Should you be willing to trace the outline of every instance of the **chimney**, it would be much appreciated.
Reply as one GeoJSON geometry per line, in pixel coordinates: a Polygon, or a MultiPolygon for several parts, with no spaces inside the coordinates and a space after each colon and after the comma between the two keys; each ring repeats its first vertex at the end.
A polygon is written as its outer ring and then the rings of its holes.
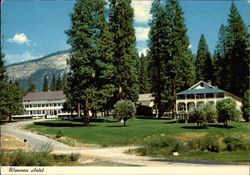
{"type": "Polygon", "coordinates": [[[212,85],[211,80],[207,80],[207,83],[210,85],[212,85]]]}

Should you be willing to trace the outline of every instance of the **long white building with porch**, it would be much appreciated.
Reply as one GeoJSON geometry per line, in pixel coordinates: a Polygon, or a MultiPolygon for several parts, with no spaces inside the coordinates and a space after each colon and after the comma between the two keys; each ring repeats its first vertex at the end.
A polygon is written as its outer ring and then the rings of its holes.
{"type": "Polygon", "coordinates": [[[66,115],[70,115],[70,113],[64,112],[62,109],[66,99],[66,97],[63,91],[50,91],[46,92],[39,92],[29,93],[23,98],[23,102],[22,103],[25,111],[23,115],[16,115],[12,117],[17,118],[24,117],[29,118],[37,117],[44,118],[53,118],[66,115]]]}
{"type": "Polygon", "coordinates": [[[205,103],[214,104],[216,104],[216,102],[225,98],[231,98],[235,100],[237,105],[237,108],[240,109],[242,105],[241,99],[238,97],[230,93],[223,90],[219,89],[216,87],[211,85],[211,81],[207,83],[203,81],[200,81],[188,89],[180,92],[176,93],[176,108],[177,114],[187,114],[190,109],[198,106],[205,103]]]}

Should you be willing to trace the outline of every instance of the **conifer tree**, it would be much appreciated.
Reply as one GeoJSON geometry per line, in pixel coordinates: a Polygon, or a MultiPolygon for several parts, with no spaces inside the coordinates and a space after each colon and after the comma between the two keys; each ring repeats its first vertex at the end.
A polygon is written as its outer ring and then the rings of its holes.
{"type": "Polygon", "coordinates": [[[140,72],[139,76],[140,88],[140,94],[145,94],[150,92],[149,76],[148,71],[148,58],[146,57],[142,54],[141,53],[140,62],[140,72]]]}
{"type": "Polygon", "coordinates": [[[83,116],[80,114],[86,127],[89,126],[89,112],[90,110],[94,112],[99,109],[105,106],[114,93],[114,88],[111,82],[113,77],[112,50],[112,40],[108,28],[108,24],[105,18],[105,6],[106,4],[104,0],[80,0],[75,4],[74,11],[71,15],[72,24],[70,29],[66,32],[68,36],[68,42],[71,46],[70,57],[68,63],[70,67],[70,72],[67,79],[68,88],[64,89],[67,96],[71,101],[70,104],[77,104],[74,106],[78,106],[78,111],[80,111],[79,106],[83,112],[83,116]]]}
{"type": "Polygon", "coordinates": [[[5,73],[6,69],[4,65],[4,59],[3,61],[4,55],[1,51],[0,62],[0,106],[0,119],[4,119],[9,118],[9,121],[11,121],[12,115],[20,114],[23,112],[22,99],[24,95],[24,94],[21,88],[14,83],[12,83],[8,82],[8,78],[5,73]]]}
{"type": "Polygon", "coordinates": [[[229,80],[230,78],[229,87],[230,87],[229,92],[231,92],[241,97],[243,97],[244,92],[249,88],[249,49],[248,47],[250,46],[249,39],[249,35],[246,27],[234,3],[232,2],[228,18],[228,25],[226,28],[226,60],[228,61],[229,67],[229,80]]]}
{"type": "Polygon", "coordinates": [[[229,89],[228,84],[229,86],[229,76],[228,71],[229,67],[227,63],[226,62],[225,56],[226,54],[226,33],[225,26],[222,24],[219,31],[218,35],[218,39],[217,44],[215,49],[214,58],[214,72],[215,84],[219,87],[224,89],[227,90],[229,89]]]}
{"type": "Polygon", "coordinates": [[[6,70],[4,66],[4,62],[3,57],[4,59],[4,55],[1,51],[0,60],[0,81],[4,80],[6,76],[5,75],[6,70]]]}
{"type": "Polygon", "coordinates": [[[115,94],[115,102],[121,100],[129,100],[136,101],[138,97],[139,91],[138,71],[137,67],[138,61],[138,56],[135,48],[136,40],[135,33],[133,25],[134,19],[134,12],[131,6],[131,0],[110,0],[110,13],[109,18],[110,30],[112,34],[114,46],[113,45],[114,58],[113,62],[114,66],[114,72],[116,76],[114,78],[114,84],[116,89],[115,94]]]}
{"type": "Polygon", "coordinates": [[[188,48],[189,44],[188,38],[186,34],[187,30],[184,23],[183,12],[179,3],[177,0],[167,0],[164,6],[160,3],[160,0],[154,0],[151,10],[152,18],[150,25],[149,41],[150,55],[151,59],[150,64],[153,74],[153,92],[155,96],[155,103],[159,118],[163,115],[164,111],[171,110],[174,118],[176,113],[175,108],[175,93],[179,91],[187,88],[193,83],[194,77],[194,68],[192,56],[191,52],[188,48]]]}
{"type": "Polygon", "coordinates": [[[36,85],[33,81],[32,83],[32,79],[33,78],[29,77],[27,85],[28,89],[27,90],[28,94],[30,92],[36,92],[36,85]]]}
{"type": "Polygon", "coordinates": [[[56,83],[57,85],[56,81],[57,83],[54,73],[53,75],[51,83],[50,88],[51,91],[55,91],[56,89],[56,83]]]}
{"type": "Polygon", "coordinates": [[[48,80],[47,75],[44,76],[43,87],[43,91],[46,92],[49,90],[48,84],[48,80]]]}
{"type": "Polygon", "coordinates": [[[221,28],[219,33],[218,42],[215,52],[215,68],[216,82],[218,83],[219,87],[236,95],[243,97],[244,92],[249,88],[249,35],[246,27],[234,3],[232,3],[228,17],[227,26],[221,28]]]}
{"type": "Polygon", "coordinates": [[[204,35],[202,34],[200,38],[200,39],[197,52],[195,63],[196,73],[196,81],[204,80],[205,81],[209,80],[213,81],[214,80],[213,76],[214,72],[213,64],[212,62],[211,55],[208,48],[204,35]]]}
{"type": "Polygon", "coordinates": [[[59,75],[55,83],[55,90],[57,90],[58,91],[63,89],[62,84],[61,76],[59,75]]]}

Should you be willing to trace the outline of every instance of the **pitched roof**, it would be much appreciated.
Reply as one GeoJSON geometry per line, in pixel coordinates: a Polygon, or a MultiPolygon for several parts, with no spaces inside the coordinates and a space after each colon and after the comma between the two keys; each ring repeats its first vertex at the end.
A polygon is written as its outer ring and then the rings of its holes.
{"type": "Polygon", "coordinates": [[[25,100],[33,101],[42,100],[59,100],[66,99],[66,97],[64,93],[62,92],[64,91],[49,91],[47,92],[39,92],[29,93],[22,99],[25,100]]]}
{"type": "Polygon", "coordinates": [[[181,95],[196,94],[200,94],[215,93],[223,93],[226,91],[219,89],[193,89],[191,90],[187,90],[176,93],[176,95],[181,95]]]}
{"type": "Polygon", "coordinates": [[[200,81],[188,89],[180,92],[176,93],[176,95],[182,95],[195,94],[199,94],[216,93],[225,93],[226,91],[219,89],[203,81],[200,81]]]}
{"type": "Polygon", "coordinates": [[[155,98],[151,95],[153,94],[139,94],[138,102],[145,101],[153,101],[154,99],[155,98]]]}

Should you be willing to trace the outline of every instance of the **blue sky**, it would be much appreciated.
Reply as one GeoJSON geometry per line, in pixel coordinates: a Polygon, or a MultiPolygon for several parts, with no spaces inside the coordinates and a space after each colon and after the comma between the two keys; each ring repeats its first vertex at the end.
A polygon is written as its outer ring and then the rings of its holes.
{"type": "MultiPolygon", "coordinates": [[[[2,50],[5,55],[6,64],[25,61],[32,59],[38,58],[57,51],[69,49],[71,47],[67,43],[67,37],[64,31],[70,28],[70,19],[69,14],[73,12],[73,8],[76,1],[66,0],[53,0],[49,1],[41,0],[3,0],[2,7],[2,50]]],[[[195,53],[197,49],[198,42],[201,34],[204,34],[208,44],[209,48],[212,53],[217,41],[218,31],[221,24],[226,24],[230,6],[232,1],[189,1],[185,0],[180,2],[184,12],[185,21],[188,31],[187,33],[189,37],[191,50],[195,53]]],[[[133,0],[132,5],[135,11],[135,21],[134,25],[137,39],[137,48],[138,52],[146,51],[147,46],[147,37],[149,29],[148,22],[150,18],[149,12],[152,1],[150,0],[133,0]]],[[[246,25],[250,24],[249,20],[250,4],[246,1],[234,1],[246,25]]]]}

